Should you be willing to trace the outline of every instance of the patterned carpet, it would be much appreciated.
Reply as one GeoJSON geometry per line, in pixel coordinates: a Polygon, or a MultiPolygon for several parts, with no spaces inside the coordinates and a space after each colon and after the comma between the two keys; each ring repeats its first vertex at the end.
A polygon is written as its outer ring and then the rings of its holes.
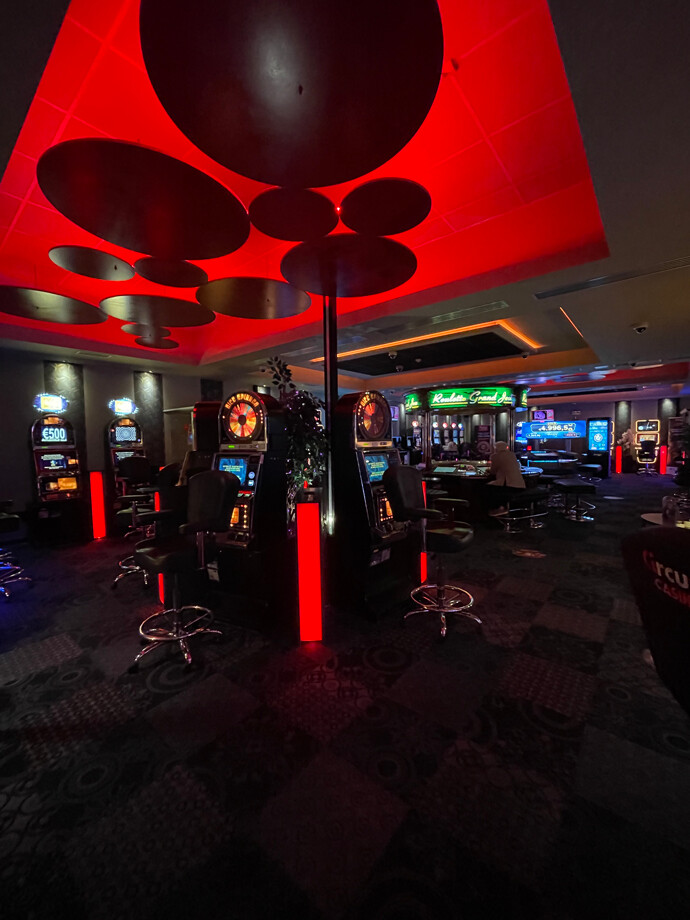
{"type": "Polygon", "coordinates": [[[197,669],[185,673],[180,658],[148,658],[138,675],[126,672],[139,647],[137,624],[159,605],[135,578],[109,588],[123,546],[115,540],[55,549],[18,547],[36,582],[0,608],[0,916],[5,920],[113,920],[119,918],[234,920],[472,920],[482,918],[674,920],[686,916],[690,899],[690,722],[641,656],[646,644],[619,555],[620,536],[640,526],[640,512],[658,510],[671,481],[624,475],[598,486],[596,524],[576,524],[551,514],[546,529],[508,536],[491,520],[462,555],[452,576],[475,595],[483,627],[457,621],[443,643],[432,619],[387,617],[374,624],[359,618],[329,617],[324,643],[288,649],[240,623],[229,604],[219,611],[226,638],[199,648],[197,669]]]}

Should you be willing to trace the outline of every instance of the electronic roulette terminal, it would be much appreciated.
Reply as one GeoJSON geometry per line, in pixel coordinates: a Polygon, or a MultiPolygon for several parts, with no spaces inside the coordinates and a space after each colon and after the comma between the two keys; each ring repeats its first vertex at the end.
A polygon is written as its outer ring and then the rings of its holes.
{"type": "Polygon", "coordinates": [[[390,407],[382,394],[374,390],[361,393],[346,394],[336,403],[333,427],[332,460],[335,525],[331,548],[328,555],[329,580],[332,605],[336,607],[345,603],[348,608],[374,618],[409,601],[409,590],[417,585],[413,577],[419,570],[420,539],[418,531],[406,524],[394,520],[382,480],[383,474],[390,466],[400,464],[400,456],[392,441],[390,407]]]}

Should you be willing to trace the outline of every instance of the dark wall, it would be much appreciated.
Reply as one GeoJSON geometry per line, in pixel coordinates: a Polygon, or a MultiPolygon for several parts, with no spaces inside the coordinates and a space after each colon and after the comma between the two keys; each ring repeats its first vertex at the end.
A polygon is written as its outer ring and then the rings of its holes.
{"type": "Polygon", "coordinates": [[[134,400],[138,408],[136,419],[142,429],[144,441],[144,449],[147,457],[152,464],[158,467],[165,465],[165,446],[162,375],[148,371],[143,372],[134,372],[133,376],[134,388],[134,400]]]}

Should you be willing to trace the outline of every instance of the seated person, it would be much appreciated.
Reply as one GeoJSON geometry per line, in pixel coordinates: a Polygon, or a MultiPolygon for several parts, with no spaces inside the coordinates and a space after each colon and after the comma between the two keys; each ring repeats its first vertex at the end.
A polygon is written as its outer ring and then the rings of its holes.
{"type": "Polygon", "coordinates": [[[454,440],[450,440],[445,443],[443,447],[442,456],[445,455],[446,459],[453,459],[457,458],[458,454],[458,445],[454,440]]]}
{"type": "Polygon", "coordinates": [[[491,459],[490,473],[494,477],[492,481],[488,483],[488,487],[498,487],[495,493],[488,492],[489,515],[499,515],[505,512],[504,502],[513,494],[525,488],[525,483],[519,462],[515,454],[509,450],[508,444],[503,441],[496,441],[491,459]]]}

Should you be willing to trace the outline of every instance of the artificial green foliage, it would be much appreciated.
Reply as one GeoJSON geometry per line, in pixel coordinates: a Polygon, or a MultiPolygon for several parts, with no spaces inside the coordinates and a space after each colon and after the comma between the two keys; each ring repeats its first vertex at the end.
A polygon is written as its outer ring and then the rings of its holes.
{"type": "Polygon", "coordinates": [[[278,400],[285,409],[288,438],[287,470],[288,480],[288,507],[292,517],[297,494],[304,486],[321,486],[325,474],[328,440],[320,420],[320,409],[324,407],[324,403],[307,390],[298,390],[292,380],[292,372],[287,364],[277,356],[268,360],[267,364],[272,374],[272,383],[278,390],[278,400]]]}

